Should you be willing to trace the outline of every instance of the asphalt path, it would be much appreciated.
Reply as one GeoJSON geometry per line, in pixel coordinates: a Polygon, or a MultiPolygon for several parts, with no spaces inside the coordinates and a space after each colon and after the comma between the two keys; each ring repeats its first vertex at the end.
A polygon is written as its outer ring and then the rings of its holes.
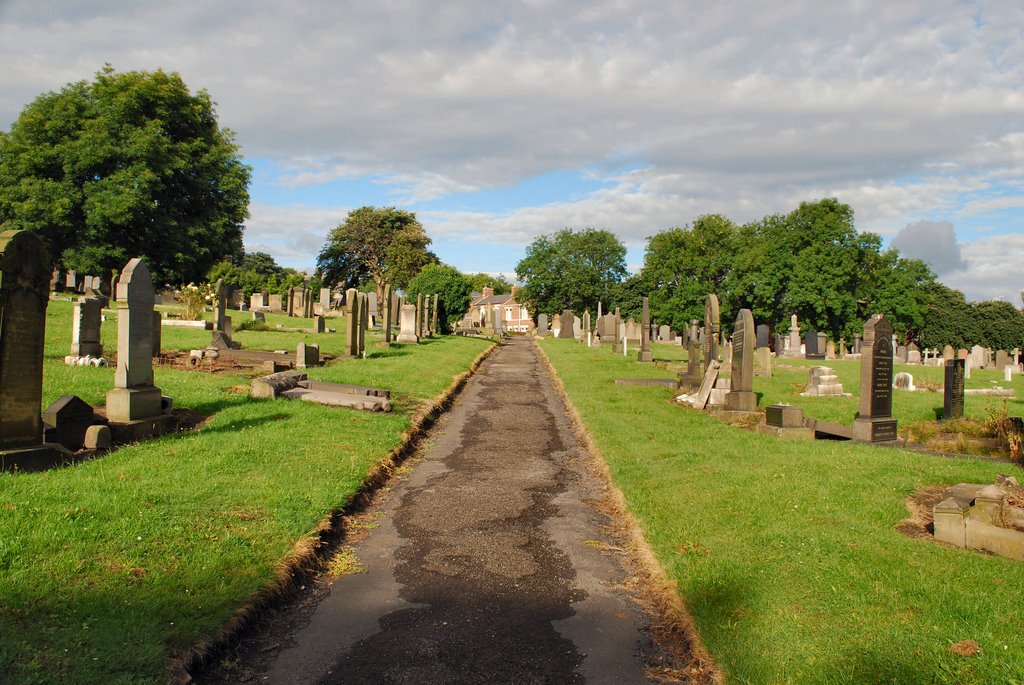
{"type": "Polygon", "coordinates": [[[407,480],[394,486],[374,518],[378,525],[353,549],[365,572],[340,576],[302,618],[267,649],[258,668],[250,664],[245,681],[288,684],[329,683],[417,684],[450,683],[644,683],[644,665],[656,662],[657,650],[646,633],[644,616],[627,590],[626,573],[608,529],[610,521],[590,505],[603,491],[536,346],[527,339],[512,339],[486,359],[445,416],[435,426],[407,480]]]}

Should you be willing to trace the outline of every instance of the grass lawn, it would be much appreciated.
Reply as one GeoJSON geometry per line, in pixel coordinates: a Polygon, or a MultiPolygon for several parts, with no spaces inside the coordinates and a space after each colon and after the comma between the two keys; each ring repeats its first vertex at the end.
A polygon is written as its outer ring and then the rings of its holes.
{"type": "MultiPolygon", "coordinates": [[[[1024,563],[904,537],[895,527],[907,514],[905,499],[922,485],[991,481],[1001,472],[1022,476],[1017,465],[980,460],[946,458],[842,442],[780,440],[729,426],[704,414],[672,404],[668,389],[613,385],[617,377],[670,377],[674,373],[611,354],[610,348],[588,349],[572,342],[545,339],[542,344],[656,554],[680,590],[704,643],[732,683],[1011,683],[1024,681],[1024,611],[1018,598],[1024,582],[1024,563]],[[982,651],[972,658],[949,653],[951,644],[975,639],[982,651]]],[[[809,415],[849,423],[858,398],[827,401],[793,396],[794,385],[806,383],[806,370],[778,371],[773,379],[755,378],[754,390],[762,393],[761,406],[784,399],[805,407],[809,415]]],[[[899,393],[894,401],[898,417],[928,416],[942,395],[899,393]]],[[[849,393],[858,393],[858,365],[831,362],[849,393]]],[[[911,367],[916,379],[941,373],[941,369],[911,367]]],[[[984,412],[983,402],[968,397],[968,413],[984,412]]],[[[976,372],[967,387],[988,383],[987,374],[976,372]]]]}
{"type": "MultiPolygon", "coordinates": [[[[394,414],[369,414],[299,402],[251,400],[247,395],[248,378],[224,373],[192,372],[157,366],[155,383],[180,406],[212,415],[204,428],[128,447],[73,467],[34,474],[0,473],[0,682],[35,683],[63,682],[92,683],[163,682],[169,654],[186,649],[219,628],[240,605],[273,580],[281,562],[326,514],[344,505],[366,476],[399,442],[415,410],[439,395],[490,343],[475,339],[443,336],[414,347],[377,348],[368,339],[369,360],[340,360],[308,374],[323,380],[382,386],[393,390],[394,414]]],[[[113,382],[113,368],[66,367],[62,360],[70,345],[71,304],[52,301],[48,310],[43,407],[67,392],[99,405],[113,382]]],[[[271,349],[293,349],[300,339],[322,340],[322,349],[343,348],[345,319],[330,319],[342,333],[319,334],[242,331],[235,337],[248,347],[272,339],[271,349]]],[[[210,332],[164,328],[164,349],[188,349],[208,344],[210,332]]],[[[102,328],[109,359],[116,348],[116,328],[112,314],[102,328]]]]}

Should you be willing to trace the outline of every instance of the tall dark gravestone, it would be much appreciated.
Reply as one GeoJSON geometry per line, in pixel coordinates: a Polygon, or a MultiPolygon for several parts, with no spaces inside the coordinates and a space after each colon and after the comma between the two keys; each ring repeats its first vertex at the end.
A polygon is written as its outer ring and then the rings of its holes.
{"type": "Polygon", "coordinates": [[[753,391],[753,358],[755,341],[754,322],[751,311],[747,309],[741,309],[735,321],[732,339],[733,354],[731,365],[731,391],[725,395],[725,405],[727,410],[742,411],[757,411],[757,395],[753,391]]]}
{"type": "Polygon", "coordinates": [[[712,293],[707,295],[705,309],[705,319],[703,348],[704,358],[704,366],[705,372],[713,360],[717,360],[718,353],[717,342],[717,338],[720,332],[720,327],[719,304],[717,296],[712,293]]]}
{"type": "Polygon", "coordinates": [[[764,324],[756,325],[756,337],[755,344],[756,348],[769,347],[770,345],[770,330],[768,326],[764,324]]]}
{"type": "Polygon", "coordinates": [[[944,372],[944,395],[943,420],[952,420],[962,418],[964,409],[965,367],[966,362],[962,359],[951,359],[945,361],[944,372]]]}
{"type": "Polygon", "coordinates": [[[825,349],[819,349],[819,338],[817,332],[811,327],[807,332],[805,338],[805,358],[813,360],[825,360],[825,349]]]}
{"type": "Polygon", "coordinates": [[[44,339],[51,269],[45,246],[36,234],[28,231],[9,230],[0,232],[0,469],[36,470],[62,462],[70,453],[58,445],[44,443],[41,413],[44,339]]]}
{"type": "Polygon", "coordinates": [[[876,314],[865,323],[861,352],[860,409],[858,417],[853,424],[853,440],[873,443],[897,440],[897,422],[892,417],[892,391],[893,369],[892,327],[882,314],[876,314]]]}
{"type": "Polygon", "coordinates": [[[392,342],[392,322],[393,316],[392,309],[394,305],[392,294],[391,284],[387,283],[384,287],[383,296],[383,305],[384,309],[383,318],[383,323],[384,343],[387,345],[392,342]]]}

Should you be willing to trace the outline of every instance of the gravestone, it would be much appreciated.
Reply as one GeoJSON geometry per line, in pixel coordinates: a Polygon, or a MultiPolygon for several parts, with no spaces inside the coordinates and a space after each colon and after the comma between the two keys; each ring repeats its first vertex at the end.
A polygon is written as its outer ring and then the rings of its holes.
{"type": "Polygon", "coordinates": [[[383,322],[384,341],[386,345],[392,343],[392,325],[394,301],[390,283],[386,283],[384,287],[383,296],[383,303],[384,307],[383,316],[383,322]]]}
{"type": "Polygon", "coordinates": [[[573,331],[574,314],[566,308],[559,317],[560,330],[557,337],[560,339],[574,339],[573,331]]]}
{"type": "Polygon", "coordinates": [[[81,298],[74,304],[73,313],[72,341],[70,352],[71,357],[83,357],[88,356],[99,357],[103,356],[103,347],[101,343],[101,331],[102,309],[100,300],[95,298],[81,298]]]}
{"type": "Polygon", "coordinates": [[[319,365],[319,348],[318,344],[309,344],[302,341],[297,343],[296,356],[296,368],[306,368],[319,365]]]}
{"type": "Polygon", "coordinates": [[[0,470],[45,468],[63,462],[70,454],[61,446],[44,442],[41,413],[45,328],[51,266],[43,242],[35,232],[9,230],[0,232],[0,470]]]}
{"type": "Polygon", "coordinates": [[[725,397],[726,409],[736,411],[757,411],[757,396],[753,391],[753,358],[756,339],[754,321],[750,309],[741,309],[735,321],[732,342],[731,382],[730,391],[725,397]]]}
{"type": "Polygon", "coordinates": [[[424,304],[424,298],[422,293],[417,294],[415,326],[415,334],[418,340],[423,337],[423,326],[424,304]]]}
{"type": "Polygon", "coordinates": [[[896,348],[895,359],[896,363],[907,364],[909,357],[909,352],[907,346],[901,345],[896,348]]]}
{"type": "Polygon", "coordinates": [[[646,297],[642,298],[641,331],[640,349],[637,357],[639,362],[651,362],[653,359],[650,347],[650,321],[649,298],[646,297]]]}
{"type": "Polygon", "coordinates": [[[687,353],[687,369],[685,378],[681,378],[682,381],[699,382],[703,375],[703,367],[700,362],[700,354],[701,348],[696,339],[691,339],[688,344],[687,353]]]}
{"type": "Polygon", "coordinates": [[[226,315],[227,303],[227,287],[220,278],[215,284],[214,295],[216,302],[216,310],[214,328],[211,339],[211,347],[221,350],[239,349],[241,346],[233,341],[232,318],[226,315]]]}
{"type": "Polygon", "coordinates": [[[438,328],[439,306],[439,295],[435,293],[432,297],[431,316],[431,322],[430,326],[432,334],[439,334],[440,332],[438,328]]]}
{"type": "Polygon", "coordinates": [[[346,345],[345,350],[346,356],[353,357],[359,357],[358,344],[358,334],[360,312],[359,311],[359,301],[358,292],[355,288],[351,288],[346,291],[345,307],[346,321],[346,345]]]}
{"type": "Polygon", "coordinates": [[[623,340],[620,334],[620,322],[621,324],[620,308],[616,307],[614,312],[611,316],[609,323],[609,337],[613,343],[612,351],[617,354],[621,354],[623,350],[623,340]]]}
{"type": "Polygon", "coordinates": [[[673,339],[672,333],[670,327],[667,325],[663,324],[658,327],[658,339],[663,342],[671,342],[673,339]]]}
{"type": "Polygon", "coordinates": [[[892,392],[893,370],[892,327],[884,315],[876,314],[865,323],[861,361],[860,394],[860,411],[853,424],[853,440],[873,443],[895,441],[897,437],[897,422],[892,417],[892,392]]]}
{"type": "Polygon", "coordinates": [[[862,349],[862,345],[861,334],[857,333],[854,336],[854,340],[852,353],[857,355],[861,354],[862,349]]]}
{"type": "Polygon", "coordinates": [[[332,303],[331,290],[328,288],[320,288],[319,294],[320,302],[320,307],[322,315],[325,315],[332,310],[332,303]]]}
{"type": "Polygon", "coordinates": [[[986,349],[979,345],[974,345],[970,351],[970,357],[972,364],[972,368],[981,369],[985,368],[986,356],[986,349]]]}
{"type": "Polygon", "coordinates": [[[944,360],[949,360],[957,358],[957,355],[952,345],[947,344],[943,349],[942,355],[944,360]]]}
{"type": "Polygon", "coordinates": [[[376,291],[372,291],[367,294],[367,311],[368,317],[375,321],[380,315],[376,291]]]}
{"type": "Polygon", "coordinates": [[[768,326],[764,324],[761,324],[756,326],[756,334],[755,347],[760,348],[764,347],[766,348],[770,346],[770,330],[768,326]]]}
{"type": "Polygon", "coordinates": [[[825,360],[824,348],[819,351],[819,338],[818,333],[811,328],[806,334],[805,339],[805,358],[811,360],[825,360]]]}
{"type": "Polygon", "coordinates": [[[912,391],[916,391],[916,386],[914,385],[912,373],[903,372],[895,374],[893,384],[893,389],[912,391]]]}
{"type": "Polygon", "coordinates": [[[692,406],[697,409],[703,410],[707,405],[713,389],[714,389],[718,379],[720,364],[717,360],[712,360],[710,364],[705,368],[704,375],[697,393],[696,399],[693,400],[692,406]]]}
{"type": "Polygon", "coordinates": [[[1009,365],[1010,361],[1008,353],[1004,350],[998,350],[995,355],[995,370],[1000,371],[1009,365]]]}
{"type": "Polygon", "coordinates": [[[96,419],[93,407],[75,395],[64,395],[42,412],[45,439],[49,443],[56,443],[72,451],[76,451],[82,448],[85,443],[86,432],[96,419]]]}
{"type": "Polygon", "coordinates": [[[118,347],[114,386],[106,395],[106,414],[116,441],[121,442],[139,439],[162,432],[168,428],[174,418],[162,413],[164,401],[160,389],[154,385],[152,360],[153,344],[152,335],[155,294],[149,270],[141,258],[132,258],[123,270],[118,285],[118,347]]]}
{"type": "Polygon", "coordinates": [[[907,347],[907,363],[910,364],[918,365],[922,363],[922,358],[920,348],[915,343],[911,342],[907,347]]]}
{"type": "Polygon", "coordinates": [[[321,315],[314,315],[314,320],[313,333],[325,333],[326,329],[325,318],[321,315]]]}
{"type": "Polygon", "coordinates": [[[845,396],[845,392],[843,387],[837,376],[832,368],[824,366],[814,366],[809,369],[809,373],[808,382],[801,396],[826,397],[841,396],[845,396]]]}
{"type": "Polygon", "coordinates": [[[716,361],[718,356],[717,341],[720,330],[719,304],[717,295],[713,293],[709,293],[706,298],[705,307],[703,353],[704,355],[704,364],[705,374],[712,361],[716,361]]]}
{"type": "Polygon", "coordinates": [[[589,310],[584,312],[583,321],[583,325],[582,329],[581,342],[586,341],[589,345],[591,337],[591,316],[589,310]]]}
{"type": "Polygon", "coordinates": [[[161,312],[155,309],[152,314],[152,357],[159,358],[161,354],[162,338],[162,325],[163,321],[161,312]]]}
{"type": "Polygon", "coordinates": [[[964,409],[965,369],[966,361],[962,359],[951,359],[945,361],[944,376],[944,393],[943,420],[953,420],[962,418],[964,409]]]}
{"type": "Polygon", "coordinates": [[[366,336],[370,318],[369,309],[369,298],[368,293],[360,293],[359,298],[358,340],[358,357],[365,357],[366,341],[366,336]]]}
{"type": "Polygon", "coordinates": [[[74,292],[78,290],[78,285],[79,281],[75,270],[68,270],[65,275],[65,289],[74,292]]]}
{"type": "Polygon", "coordinates": [[[252,312],[252,317],[255,322],[265,323],[266,320],[264,311],[256,310],[252,312]]]}
{"type": "Polygon", "coordinates": [[[786,342],[788,339],[783,337],[781,334],[777,333],[774,336],[774,351],[776,356],[780,357],[784,356],[786,342]]]}
{"type": "Polygon", "coordinates": [[[282,296],[279,294],[270,294],[268,297],[268,307],[271,312],[282,313],[282,296]]]}
{"type": "Polygon", "coordinates": [[[400,343],[418,343],[419,339],[416,333],[417,309],[415,305],[409,304],[403,304],[400,309],[400,330],[396,341],[400,343]]]}
{"type": "Polygon", "coordinates": [[[541,313],[538,315],[537,334],[538,337],[545,337],[549,334],[548,325],[548,317],[546,313],[541,313]]]}
{"type": "Polygon", "coordinates": [[[573,315],[573,339],[580,340],[582,337],[582,323],[580,317],[573,315]]]}
{"type": "Polygon", "coordinates": [[[828,340],[825,345],[825,355],[826,359],[835,359],[837,355],[836,354],[836,349],[835,344],[832,340],[828,340]]]}
{"type": "Polygon", "coordinates": [[[771,360],[772,359],[771,350],[767,347],[758,347],[755,352],[755,367],[756,375],[772,377],[771,360]]]}
{"type": "Polygon", "coordinates": [[[789,342],[786,357],[797,358],[801,356],[801,339],[797,316],[794,312],[791,317],[791,324],[788,338],[789,342]]]}

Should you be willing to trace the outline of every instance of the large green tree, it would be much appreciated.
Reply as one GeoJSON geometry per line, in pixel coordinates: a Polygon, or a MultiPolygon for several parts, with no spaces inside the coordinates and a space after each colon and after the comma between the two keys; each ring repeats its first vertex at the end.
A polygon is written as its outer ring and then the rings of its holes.
{"type": "Polygon", "coordinates": [[[979,338],[976,342],[987,347],[1009,351],[1015,348],[1024,349],[1024,315],[1009,302],[1001,301],[982,301],[973,305],[977,325],[979,332],[979,338]]]}
{"type": "MultiPolygon", "coordinates": [[[[685,228],[672,228],[650,237],[645,255],[645,263],[640,275],[644,286],[649,294],[652,319],[684,331],[692,318],[703,321],[706,296],[715,292],[724,302],[725,282],[733,265],[737,228],[731,221],[720,215],[703,215],[685,228]]],[[[727,318],[723,311],[723,321],[727,318]]]]}
{"type": "Polygon", "coordinates": [[[596,311],[598,301],[610,302],[614,287],[627,275],[625,262],[626,248],[610,231],[590,228],[575,230],[566,228],[550,236],[540,236],[527,247],[526,255],[516,266],[517,279],[526,283],[517,297],[536,314],[543,312],[554,313],[567,308],[581,313],[586,310],[596,311]]]}
{"type": "Polygon", "coordinates": [[[120,74],[108,65],[90,82],[71,83],[58,92],[45,93],[28,105],[8,132],[0,134],[0,225],[39,232],[60,267],[95,274],[108,274],[136,256],[144,257],[157,282],[196,282],[221,258],[242,256],[242,222],[247,218],[251,169],[242,162],[231,131],[218,126],[214,105],[206,91],[192,93],[177,73],[133,71],[120,74]]]}
{"type": "Polygon", "coordinates": [[[473,289],[472,280],[453,267],[441,264],[432,264],[426,266],[410,281],[406,290],[406,295],[412,302],[420,292],[426,295],[438,294],[439,303],[439,324],[445,333],[449,332],[468,310],[473,289]]]}
{"type": "Polygon", "coordinates": [[[383,301],[384,284],[389,283],[396,289],[405,289],[413,277],[425,266],[438,263],[437,257],[427,249],[431,241],[413,212],[400,210],[393,207],[383,208],[365,206],[349,212],[344,222],[331,231],[324,246],[317,259],[317,265],[322,273],[324,283],[331,287],[340,286],[355,287],[368,278],[374,282],[379,301],[383,301]]]}

